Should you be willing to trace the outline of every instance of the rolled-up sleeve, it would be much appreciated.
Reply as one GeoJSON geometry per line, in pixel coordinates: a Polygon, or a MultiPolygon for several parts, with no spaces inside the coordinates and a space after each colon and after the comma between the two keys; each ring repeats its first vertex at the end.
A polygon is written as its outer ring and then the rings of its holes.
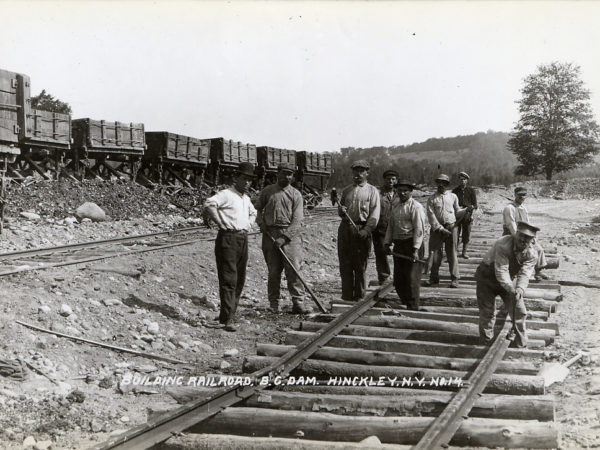
{"type": "Polygon", "coordinates": [[[516,232],[516,227],[515,208],[511,205],[507,205],[503,211],[503,221],[504,227],[506,227],[510,232],[513,236],[516,232]]]}
{"type": "Polygon", "coordinates": [[[413,248],[419,249],[423,242],[425,227],[425,214],[423,208],[415,205],[412,210],[411,218],[413,227],[413,248]]]}
{"type": "Polygon", "coordinates": [[[369,204],[369,215],[367,219],[365,227],[369,232],[373,232],[375,230],[380,217],[381,209],[380,197],[379,193],[376,188],[372,188],[370,193],[369,204]]]}
{"type": "Polygon", "coordinates": [[[429,221],[430,224],[433,231],[436,231],[444,227],[442,227],[442,226],[437,219],[434,208],[433,201],[433,197],[430,197],[427,202],[427,214],[429,221]]]}
{"type": "Polygon", "coordinates": [[[249,219],[249,225],[251,226],[255,223],[257,215],[257,211],[251,201],[248,201],[248,205],[249,205],[248,209],[249,219]]]}

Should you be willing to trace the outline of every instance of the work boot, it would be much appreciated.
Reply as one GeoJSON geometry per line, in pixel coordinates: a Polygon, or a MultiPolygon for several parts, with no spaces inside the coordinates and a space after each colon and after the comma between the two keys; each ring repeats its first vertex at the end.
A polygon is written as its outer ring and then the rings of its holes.
{"type": "Polygon", "coordinates": [[[237,326],[232,323],[234,322],[227,322],[224,326],[223,330],[230,332],[235,332],[238,330],[237,326]]]}
{"type": "Polygon", "coordinates": [[[430,287],[434,287],[438,285],[439,284],[439,280],[433,280],[432,279],[424,281],[424,286],[430,287]]]}
{"type": "Polygon", "coordinates": [[[459,283],[458,279],[452,279],[449,287],[452,288],[457,288],[459,287],[459,283]]]}
{"type": "Polygon", "coordinates": [[[281,308],[278,301],[269,301],[270,306],[269,307],[269,311],[276,314],[281,312],[281,308]]]}
{"type": "Polygon", "coordinates": [[[463,248],[461,257],[464,259],[470,259],[468,255],[467,254],[467,246],[465,245],[463,245],[463,248]]]}
{"type": "Polygon", "coordinates": [[[300,302],[297,302],[293,304],[292,310],[292,314],[308,314],[312,312],[312,308],[308,305],[306,305],[300,302]]]}

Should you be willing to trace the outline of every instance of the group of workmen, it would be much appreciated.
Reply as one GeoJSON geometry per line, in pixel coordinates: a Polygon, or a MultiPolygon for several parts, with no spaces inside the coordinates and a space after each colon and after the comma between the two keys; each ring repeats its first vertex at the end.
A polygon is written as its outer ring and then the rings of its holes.
{"type": "MultiPolygon", "coordinates": [[[[421,281],[425,254],[429,254],[426,269],[430,274],[425,286],[434,286],[440,283],[439,271],[444,250],[449,265],[450,287],[459,287],[460,274],[458,263],[459,239],[462,243],[461,257],[467,259],[474,210],[478,208],[476,192],[469,184],[469,175],[464,172],[459,173],[460,185],[449,192],[450,178],[442,173],[435,179],[436,191],[429,197],[425,208],[411,196],[416,186],[411,180],[399,179],[399,173],[392,169],[384,171],[382,187],[377,188],[367,182],[370,166],[364,159],[351,164],[353,183],[343,189],[335,200],[341,220],[338,231],[337,242],[343,301],[355,302],[364,298],[367,286],[366,274],[369,254],[373,245],[379,285],[383,285],[391,276],[398,296],[408,309],[419,310],[421,281]],[[393,275],[390,268],[389,255],[393,256],[393,275]],[[429,240],[425,239],[429,228],[429,240]]],[[[252,163],[242,163],[235,172],[233,185],[206,200],[205,207],[208,216],[219,228],[215,248],[221,306],[218,322],[226,331],[235,331],[234,317],[245,281],[248,252],[248,233],[256,220],[262,233],[262,249],[268,270],[268,298],[271,311],[279,313],[281,273],[285,271],[294,314],[304,314],[312,311],[299,273],[303,251],[300,233],[303,219],[303,197],[292,184],[296,167],[288,164],[279,164],[276,183],[267,186],[261,191],[255,206],[246,193],[255,179],[252,163]]],[[[526,311],[523,296],[531,276],[545,265],[543,250],[535,241],[538,228],[528,223],[528,214],[523,204],[526,194],[525,188],[516,188],[514,201],[503,210],[504,236],[493,244],[478,267],[475,276],[477,287],[476,293],[480,312],[479,326],[482,343],[488,344],[493,340],[496,310],[495,297],[499,295],[513,321],[516,346],[526,346],[525,323],[526,311]]]]}

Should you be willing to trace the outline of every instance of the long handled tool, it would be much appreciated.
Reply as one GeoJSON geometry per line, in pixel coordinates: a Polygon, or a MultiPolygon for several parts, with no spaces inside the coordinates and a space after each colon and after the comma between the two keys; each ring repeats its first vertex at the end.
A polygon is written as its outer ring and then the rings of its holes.
{"type": "Polygon", "coordinates": [[[359,230],[358,227],[356,224],[350,217],[346,210],[342,210],[344,214],[350,223],[358,233],[359,230]]]}
{"type": "MultiPolygon", "coordinates": [[[[285,260],[289,265],[300,280],[306,289],[309,293],[311,297],[318,307],[322,313],[327,312],[326,308],[320,300],[316,296],[312,290],[305,281],[293,264],[285,252],[282,247],[277,247],[285,260]]],[[[268,233],[266,233],[269,238],[275,243],[275,239],[268,233]]]]}
{"type": "Polygon", "coordinates": [[[556,382],[561,382],[565,380],[570,371],[569,367],[584,356],[586,354],[583,352],[579,352],[578,354],[563,364],[557,363],[545,363],[539,371],[537,375],[543,377],[545,388],[556,382]]]}
{"type": "Polygon", "coordinates": [[[426,264],[427,262],[426,260],[414,259],[411,257],[397,253],[392,253],[392,256],[403,259],[413,262],[417,262],[422,264],[426,264]]]}

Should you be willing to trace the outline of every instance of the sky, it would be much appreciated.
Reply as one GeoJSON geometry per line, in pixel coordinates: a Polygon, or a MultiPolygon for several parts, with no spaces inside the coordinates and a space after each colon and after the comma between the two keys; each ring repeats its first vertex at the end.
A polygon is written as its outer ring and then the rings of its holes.
{"type": "Polygon", "coordinates": [[[335,151],[343,147],[360,147],[406,145],[436,137],[450,137],[490,130],[510,131],[518,119],[517,104],[524,79],[540,65],[555,61],[575,63],[581,67],[581,77],[592,94],[592,105],[598,121],[600,109],[600,60],[596,48],[600,40],[600,2],[407,2],[283,2],[65,1],[16,2],[0,0],[3,19],[0,29],[0,68],[29,75],[33,95],[43,90],[72,105],[73,117],[144,123],[147,131],[168,131],[200,138],[221,137],[261,145],[309,151],[335,151]]]}

